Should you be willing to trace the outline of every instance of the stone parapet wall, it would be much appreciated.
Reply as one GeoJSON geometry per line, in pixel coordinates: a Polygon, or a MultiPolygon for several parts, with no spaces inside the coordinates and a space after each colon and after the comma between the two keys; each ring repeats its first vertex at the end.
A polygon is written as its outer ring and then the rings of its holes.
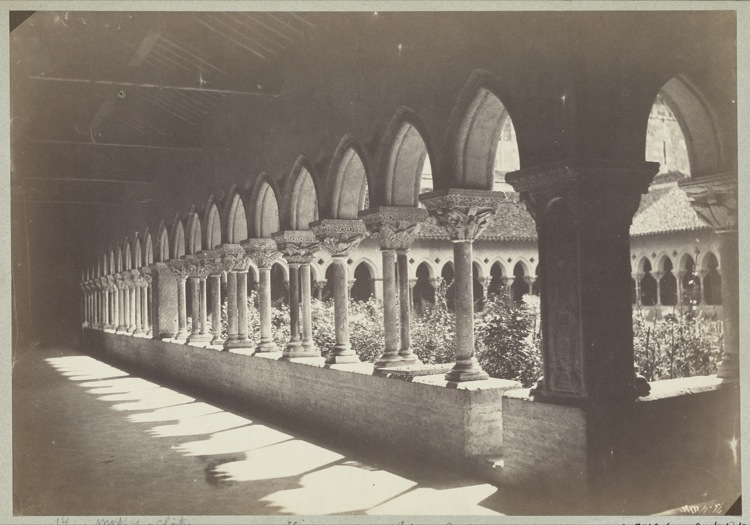
{"type": "Polygon", "coordinates": [[[388,377],[372,375],[372,365],[367,363],[326,367],[321,360],[279,360],[275,358],[253,356],[151,339],[138,338],[84,329],[84,349],[92,355],[130,370],[137,370],[181,385],[186,392],[228,397],[248,405],[249,410],[257,409],[306,422],[333,435],[355,439],[362,445],[435,460],[461,466],[469,457],[502,454],[502,396],[505,391],[519,386],[517,382],[494,379],[449,385],[441,375],[414,377],[409,381],[388,377]]]}

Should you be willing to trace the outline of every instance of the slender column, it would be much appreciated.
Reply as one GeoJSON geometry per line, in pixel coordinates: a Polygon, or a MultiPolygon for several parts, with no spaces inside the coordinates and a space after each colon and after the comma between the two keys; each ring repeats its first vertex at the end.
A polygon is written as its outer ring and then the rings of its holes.
{"type": "Polygon", "coordinates": [[[367,230],[380,246],[383,262],[383,274],[382,297],[384,313],[384,351],[375,363],[376,369],[405,365],[421,364],[411,350],[410,341],[410,309],[407,253],[418,233],[420,224],[427,219],[427,210],[413,207],[377,207],[359,212],[359,216],[365,223],[367,230]],[[403,257],[399,267],[402,282],[397,282],[396,268],[397,260],[397,252],[403,257]]]}
{"type": "Polygon", "coordinates": [[[635,288],[636,306],[640,308],[641,302],[641,280],[644,274],[639,272],[630,274],[635,283],[635,288]]]}
{"type": "Polygon", "coordinates": [[[301,302],[300,306],[301,318],[301,327],[302,329],[301,340],[303,351],[307,354],[311,354],[320,355],[315,347],[312,336],[311,301],[310,261],[301,264],[299,268],[299,284],[301,291],[301,302]]]}
{"type": "Polygon", "coordinates": [[[325,219],[310,224],[311,229],[324,248],[332,255],[332,262],[335,335],[336,342],[332,350],[327,357],[326,362],[330,364],[355,363],[361,361],[351,346],[349,336],[348,309],[351,291],[347,260],[352,250],[356,248],[367,233],[364,223],[359,220],[325,219]]]}
{"type": "Polygon", "coordinates": [[[513,293],[512,286],[515,280],[515,277],[501,277],[506,301],[509,307],[512,307],[514,302],[513,299],[513,293]]]}
{"type": "Polygon", "coordinates": [[[110,329],[111,327],[110,305],[109,298],[109,286],[104,277],[103,282],[103,304],[104,318],[103,329],[110,329]]]}
{"type": "Polygon", "coordinates": [[[456,363],[451,371],[446,375],[446,379],[454,381],[479,380],[490,378],[482,369],[474,356],[474,323],[472,261],[473,241],[469,240],[453,241],[454,266],[455,270],[454,287],[456,326],[456,363]]]}
{"type": "Polygon", "coordinates": [[[684,293],[683,281],[687,273],[685,270],[681,270],[676,273],[677,283],[677,304],[681,312],[684,302],[684,293]]]}
{"type": "MultiPolygon", "coordinates": [[[[721,283],[724,337],[722,359],[718,366],[717,376],[727,382],[733,383],[739,380],[739,287],[738,221],[737,206],[738,198],[737,173],[733,172],[701,177],[695,177],[680,183],[680,187],[686,192],[693,208],[702,220],[715,229],[718,239],[721,270],[721,283]]],[[[705,277],[701,278],[701,302],[704,302],[705,277]]]]}
{"type": "Polygon", "coordinates": [[[411,307],[412,303],[411,286],[408,274],[408,250],[397,250],[397,257],[398,280],[399,298],[399,310],[400,344],[399,355],[402,361],[401,365],[409,365],[422,364],[412,350],[410,334],[411,326],[411,307]]]}
{"type": "Polygon", "coordinates": [[[324,279],[320,279],[315,281],[315,294],[318,301],[322,301],[323,300],[322,295],[327,281],[324,279]]]}
{"type": "Polygon", "coordinates": [[[238,289],[237,272],[229,271],[227,274],[227,339],[224,345],[224,349],[231,349],[238,340],[238,302],[237,293],[238,289]]]}
{"type": "Polygon", "coordinates": [[[187,340],[188,342],[199,341],[200,339],[200,290],[199,278],[197,277],[190,276],[189,281],[189,290],[191,298],[191,315],[192,321],[191,332],[187,340]]]}
{"type": "Polygon", "coordinates": [[[131,323],[132,315],[132,293],[133,291],[129,283],[129,282],[127,277],[125,281],[124,296],[124,308],[125,312],[124,323],[124,331],[127,333],[132,330],[132,321],[131,323]]]}
{"type": "Polygon", "coordinates": [[[709,270],[701,270],[696,272],[699,279],[699,285],[700,283],[699,290],[700,293],[699,298],[699,305],[703,306],[706,305],[705,286],[706,278],[709,274],[709,270]]]}
{"type": "MultiPolygon", "coordinates": [[[[260,325],[260,340],[255,349],[255,354],[275,352],[279,350],[273,338],[271,321],[272,317],[271,304],[271,267],[280,257],[275,241],[268,238],[254,238],[242,241],[241,245],[250,260],[254,261],[258,269],[259,275],[258,294],[260,325]]],[[[240,307],[238,304],[238,318],[240,307]]],[[[238,292],[240,285],[238,280],[238,292]]]]}
{"type": "Polygon", "coordinates": [[[237,304],[238,340],[237,342],[240,347],[252,347],[252,342],[248,336],[248,285],[247,280],[248,274],[248,270],[243,270],[236,273],[237,304]]]}
{"type": "Polygon", "coordinates": [[[146,329],[148,335],[153,335],[153,313],[154,315],[153,306],[153,286],[151,277],[149,276],[147,279],[147,297],[146,310],[148,314],[146,318],[146,329]]]}
{"type": "Polygon", "coordinates": [[[221,295],[220,282],[221,276],[217,274],[213,274],[209,276],[210,282],[210,301],[212,320],[211,331],[212,335],[211,344],[217,345],[225,343],[221,335],[221,295]]]}
{"type": "Polygon", "coordinates": [[[528,287],[528,295],[534,295],[533,292],[533,288],[534,284],[536,281],[536,277],[534,276],[524,276],[524,281],[527,283],[528,287]]]}
{"type": "Polygon", "coordinates": [[[201,275],[199,278],[199,283],[200,305],[199,314],[200,334],[204,340],[210,340],[209,329],[207,325],[207,313],[208,309],[207,298],[207,276],[201,275]]]}
{"type": "Polygon", "coordinates": [[[92,285],[92,293],[93,315],[93,325],[97,330],[100,326],[99,325],[98,296],[98,292],[95,281],[92,285]]]}
{"type": "Polygon", "coordinates": [[[506,174],[506,180],[520,195],[535,220],[538,233],[543,357],[543,379],[534,391],[538,399],[587,399],[593,402],[629,402],[650,392],[650,387],[645,379],[636,375],[634,365],[629,232],[632,219],[658,168],[658,163],[647,162],[630,165],[572,160],[506,174]]]}
{"type": "Polygon", "coordinates": [[[144,335],[145,333],[142,322],[143,316],[143,312],[142,308],[143,302],[143,283],[141,275],[134,277],[134,296],[135,298],[134,303],[135,317],[134,324],[135,328],[133,332],[136,335],[144,335]]]}
{"type": "Polygon", "coordinates": [[[143,283],[141,293],[141,309],[142,313],[141,316],[142,330],[144,334],[148,334],[150,328],[149,305],[150,276],[143,276],[143,283]]]}
{"type": "Polygon", "coordinates": [[[315,252],[318,248],[319,243],[311,231],[307,230],[291,230],[274,233],[273,238],[288,263],[289,271],[290,327],[290,339],[283,353],[283,358],[306,357],[319,357],[320,353],[315,349],[312,339],[312,332],[310,302],[310,282],[309,265],[315,252]]]}
{"type": "Polygon", "coordinates": [[[661,282],[663,275],[664,277],[664,272],[660,271],[656,271],[652,272],[652,276],[655,280],[657,285],[656,289],[657,293],[656,302],[656,306],[662,306],[661,293],[661,282]]]}
{"type": "Polygon", "coordinates": [[[118,278],[118,323],[117,332],[124,332],[127,330],[126,323],[126,305],[127,291],[125,282],[121,274],[118,278]]]}
{"type": "Polygon", "coordinates": [[[176,340],[184,340],[188,337],[187,330],[186,294],[186,284],[187,278],[186,274],[181,276],[177,277],[177,293],[178,315],[178,330],[174,338],[176,340]]]}

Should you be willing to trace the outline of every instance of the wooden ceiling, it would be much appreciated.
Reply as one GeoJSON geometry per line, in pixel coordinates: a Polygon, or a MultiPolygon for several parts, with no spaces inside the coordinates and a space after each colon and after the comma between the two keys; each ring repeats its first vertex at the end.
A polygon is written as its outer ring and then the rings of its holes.
{"type": "Polygon", "coordinates": [[[112,205],[148,201],[148,188],[158,175],[158,164],[165,156],[200,151],[203,126],[214,108],[230,97],[253,97],[270,101],[278,95],[283,80],[279,66],[288,50],[309,40],[318,29],[314,14],[276,13],[49,12],[35,12],[11,32],[11,180],[14,196],[30,202],[112,205]]]}

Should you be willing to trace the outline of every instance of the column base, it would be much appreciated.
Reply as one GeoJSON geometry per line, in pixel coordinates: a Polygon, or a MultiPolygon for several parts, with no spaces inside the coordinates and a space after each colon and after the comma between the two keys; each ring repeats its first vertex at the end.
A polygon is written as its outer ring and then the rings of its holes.
{"type": "Polygon", "coordinates": [[[248,339],[236,339],[234,340],[229,340],[225,341],[223,346],[225,350],[240,348],[253,348],[253,342],[248,339]]]}
{"type": "Polygon", "coordinates": [[[212,336],[209,334],[203,334],[197,333],[199,334],[192,334],[188,337],[186,341],[189,343],[196,342],[202,343],[205,342],[210,342],[212,336]]]}
{"type": "Polygon", "coordinates": [[[285,360],[300,358],[321,358],[320,354],[317,350],[309,351],[304,349],[300,347],[296,350],[288,353],[286,349],[280,358],[285,360]]]}
{"type": "Polygon", "coordinates": [[[374,364],[374,368],[384,368],[397,366],[401,366],[403,363],[403,361],[399,355],[394,351],[387,351],[382,354],[374,364]]]}
{"type": "Polygon", "coordinates": [[[226,342],[225,341],[220,335],[213,335],[210,342],[213,345],[222,345],[226,342]]]}
{"type": "Polygon", "coordinates": [[[489,379],[489,375],[484,371],[483,372],[475,357],[457,360],[452,370],[445,375],[445,380],[453,382],[463,382],[489,379]]]}
{"type": "Polygon", "coordinates": [[[350,354],[343,354],[345,355],[330,353],[326,359],[326,364],[343,364],[360,363],[361,361],[357,355],[353,352],[350,354]]]}
{"type": "Polygon", "coordinates": [[[178,338],[177,334],[170,332],[162,332],[158,334],[158,339],[164,340],[165,339],[169,339],[174,340],[178,339],[178,338]]]}
{"type": "Polygon", "coordinates": [[[419,358],[415,354],[411,353],[405,356],[400,354],[401,359],[400,366],[418,366],[423,364],[419,358]]]}
{"type": "Polygon", "coordinates": [[[146,333],[146,331],[141,328],[138,328],[133,331],[133,335],[135,336],[139,336],[147,334],[146,333]]]}
{"type": "Polygon", "coordinates": [[[256,346],[255,353],[269,353],[278,352],[278,347],[274,341],[262,341],[256,346]]]}
{"type": "Polygon", "coordinates": [[[127,327],[123,325],[120,325],[115,329],[116,333],[123,333],[127,332],[127,327]]]}

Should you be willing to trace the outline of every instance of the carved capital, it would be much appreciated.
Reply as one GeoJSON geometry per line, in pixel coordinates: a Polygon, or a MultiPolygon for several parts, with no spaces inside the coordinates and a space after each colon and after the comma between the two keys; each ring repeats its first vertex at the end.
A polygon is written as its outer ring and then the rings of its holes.
{"type": "Polygon", "coordinates": [[[276,243],[273,239],[267,238],[254,238],[241,241],[240,245],[244,249],[247,256],[260,268],[270,268],[275,262],[279,260],[280,256],[276,243]]]}
{"type": "Polygon", "coordinates": [[[341,257],[348,256],[352,250],[358,246],[362,239],[367,236],[367,231],[363,220],[331,219],[324,219],[310,224],[311,230],[323,247],[333,256],[337,256],[341,257]]]}
{"type": "Polygon", "coordinates": [[[314,254],[318,251],[320,243],[315,236],[310,230],[288,230],[275,233],[272,236],[284,258],[286,259],[288,263],[309,264],[312,260],[314,254]]]}
{"type": "Polygon", "coordinates": [[[363,221],[371,237],[377,241],[381,249],[392,250],[408,250],[413,243],[419,231],[419,225],[427,220],[428,214],[426,210],[414,207],[378,207],[359,212],[359,216],[363,221]]]}
{"type": "Polygon", "coordinates": [[[210,266],[204,265],[203,258],[198,254],[193,255],[187,255],[182,258],[184,265],[184,269],[189,277],[206,278],[211,271],[210,266]]]}
{"type": "Polygon", "coordinates": [[[224,244],[212,250],[198,253],[202,258],[204,265],[210,274],[215,274],[225,272],[223,271],[247,270],[249,262],[242,246],[238,244],[224,244]]]}
{"type": "Polygon", "coordinates": [[[557,199],[563,199],[576,214],[576,220],[594,226],[606,221],[609,227],[615,224],[628,229],[639,206],[641,195],[647,193],[650,183],[658,171],[660,164],[653,162],[646,162],[635,165],[614,164],[607,162],[591,162],[563,161],[508,173],[505,180],[517,191],[528,210],[536,220],[541,217],[550,202],[557,199]]]}
{"type": "Polygon", "coordinates": [[[185,280],[189,276],[186,268],[184,260],[180,259],[171,259],[165,262],[167,267],[172,273],[177,280],[185,280]]]}
{"type": "Polygon", "coordinates": [[[736,231],[738,227],[738,215],[737,211],[738,201],[738,185],[736,175],[728,173],[702,177],[698,177],[678,183],[679,187],[685,191],[694,210],[702,220],[717,231],[736,231]]]}
{"type": "Polygon", "coordinates": [[[507,198],[503,192],[457,189],[447,189],[434,191],[420,195],[420,199],[437,223],[453,241],[476,239],[486,227],[496,212],[498,205],[507,198]]]}

